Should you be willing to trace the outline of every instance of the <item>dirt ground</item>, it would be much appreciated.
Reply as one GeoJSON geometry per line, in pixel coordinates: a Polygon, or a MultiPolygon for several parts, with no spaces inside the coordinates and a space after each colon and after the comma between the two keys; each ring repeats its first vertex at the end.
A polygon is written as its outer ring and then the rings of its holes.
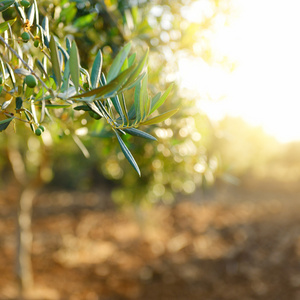
{"type": "MultiPolygon", "coordinates": [[[[92,192],[86,193],[58,191],[44,191],[37,198],[33,215],[33,250],[32,257],[35,285],[28,299],[47,300],[123,300],[127,299],[156,300],[252,300],[256,299],[273,300],[300,300],[300,189],[296,185],[292,187],[275,182],[256,182],[246,185],[236,186],[222,186],[205,194],[200,192],[171,206],[160,205],[151,209],[117,210],[103,203],[103,197],[108,197],[102,192],[92,192]]],[[[16,299],[17,291],[14,278],[15,240],[15,205],[13,201],[7,203],[5,193],[1,193],[0,246],[0,300],[16,299]]]]}

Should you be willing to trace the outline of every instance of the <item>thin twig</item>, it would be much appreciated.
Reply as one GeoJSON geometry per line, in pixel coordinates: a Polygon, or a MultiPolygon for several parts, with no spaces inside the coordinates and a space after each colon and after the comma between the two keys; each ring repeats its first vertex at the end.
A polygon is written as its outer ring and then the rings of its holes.
{"type": "Polygon", "coordinates": [[[6,43],[6,42],[0,34],[0,39],[11,52],[27,67],[32,74],[33,75],[38,79],[43,86],[45,88],[46,88],[49,93],[54,97],[53,91],[44,83],[41,79],[32,69],[18,54],[14,49],[10,47],[8,43],[6,43]]]}

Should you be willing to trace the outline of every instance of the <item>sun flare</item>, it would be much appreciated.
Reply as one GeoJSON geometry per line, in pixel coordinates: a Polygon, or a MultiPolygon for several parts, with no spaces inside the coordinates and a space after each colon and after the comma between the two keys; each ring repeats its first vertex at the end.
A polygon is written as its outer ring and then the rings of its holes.
{"type": "Polygon", "coordinates": [[[220,26],[213,36],[212,45],[215,51],[229,57],[236,64],[233,72],[217,64],[208,64],[201,57],[194,59],[184,58],[179,61],[179,72],[181,76],[182,88],[196,91],[199,95],[199,108],[205,112],[213,119],[221,119],[226,115],[239,116],[252,125],[261,125],[266,132],[274,136],[280,141],[285,142],[300,139],[300,120],[299,116],[300,100],[300,90],[299,86],[300,76],[300,19],[298,15],[300,4],[297,0],[280,1],[238,0],[233,2],[237,9],[238,14],[228,26],[220,26]]]}

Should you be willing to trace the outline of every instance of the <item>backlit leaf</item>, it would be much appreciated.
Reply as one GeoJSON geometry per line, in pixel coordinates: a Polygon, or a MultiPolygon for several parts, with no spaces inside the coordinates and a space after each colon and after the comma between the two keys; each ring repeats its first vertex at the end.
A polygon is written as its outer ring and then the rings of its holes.
{"type": "Polygon", "coordinates": [[[108,84],[110,82],[117,77],[125,60],[127,57],[131,48],[131,43],[128,43],[122,48],[113,61],[112,65],[111,66],[107,75],[107,80],[108,84]]]}
{"type": "Polygon", "coordinates": [[[129,150],[117,132],[115,130],[115,133],[117,137],[119,143],[122,151],[126,158],[136,171],[139,175],[140,177],[141,175],[141,173],[139,168],[134,158],[129,150]]]}
{"type": "Polygon", "coordinates": [[[141,137],[152,140],[156,141],[157,139],[151,135],[138,129],[134,128],[129,128],[127,129],[121,129],[125,132],[131,135],[141,137]]]}
{"type": "Polygon", "coordinates": [[[9,25],[8,24],[12,25],[17,19],[18,18],[14,18],[14,19],[4,22],[0,24],[0,34],[1,34],[9,28],[9,25]]]}
{"type": "Polygon", "coordinates": [[[173,87],[173,84],[171,84],[161,97],[158,100],[156,96],[152,99],[151,108],[150,114],[151,114],[162,105],[165,101],[170,92],[173,87]]]}
{"type": "Polygon", "coordinates": [[[150,125],[162,122],[167,119],[174,115],[179,109],[174,109],[169,111],[168,111],[153,118],[147,120],[140,123],[142,125],[150,125]]]}
{"type": "Polygon", "coordinates": [[[59,89],[61,84],[62,79],[61,76],[61,70],[59,62],[58,53],[58,49],[55,40],[53,36],[52,35],[50,41],[49,46],[51,51],[50,54],[52,66],[52,68],[56,81],[57,85],[57,89],[59,89]]]}
{"type": "Polygon", "coordinates": [[[98,85],[101,73],[102,68],[102,64],[103,60],[101,51],[99,50],[96,56],[92,67],[91,74],[91,84],[92,88],[96,88],[98,85]]]}
{"type": "Polygon", "coordinates": [[[134,70],[134,66],[132,66],[120,74],[113,80],[108,84],[92,90],[72,97],[72,99],[88,97],[95,96],[98,98],[103,98],[103,96],[112,96],[112,94],[117,93],[117,92],[127,80],[128,78],[134,70]]]}
{"type": "Polygon", "coordinates": [[[69,66],[70,70],[71,78],[75,86],[76,90],[76,92],[78,92],[79,86],[80,68],[79,56],[77,47],[75,41],[73,41],[72,44],[70,51],[70,55],[69,66]]]}

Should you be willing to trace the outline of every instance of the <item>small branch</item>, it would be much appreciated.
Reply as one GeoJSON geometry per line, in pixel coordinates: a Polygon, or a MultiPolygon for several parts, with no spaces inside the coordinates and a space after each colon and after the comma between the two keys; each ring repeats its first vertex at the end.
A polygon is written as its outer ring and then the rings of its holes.
{"type": "Polygon", "coordinates": [[[29,70],[37,79],[50,94],[54,97],[53,91],[43,82],[40,78],[32,69],[18,54],[12,47],[10,47],[8,43],[4,40],[2,36],[0,36],[0,39],[11,52],[26,66],[29,70]]]}

